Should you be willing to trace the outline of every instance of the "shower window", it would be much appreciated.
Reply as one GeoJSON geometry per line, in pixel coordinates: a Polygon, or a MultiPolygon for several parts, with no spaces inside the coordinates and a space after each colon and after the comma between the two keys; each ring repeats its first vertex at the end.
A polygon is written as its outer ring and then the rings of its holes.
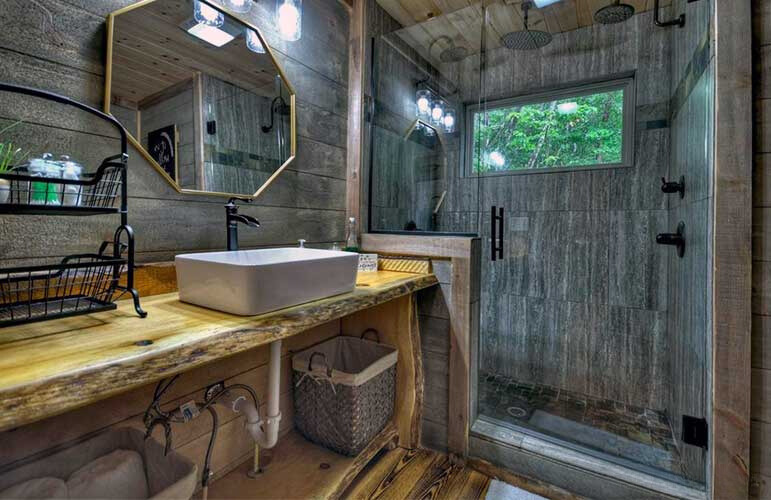
{"type": "Polygon", "coordinates": [[[467,163],[471,175],[493,175],[564,170],[631,166],[633,161],[634,95],[633,78],[585,85],[555,91],[501,100],[467,108],[466,150],[470,153],[467,163]]]}

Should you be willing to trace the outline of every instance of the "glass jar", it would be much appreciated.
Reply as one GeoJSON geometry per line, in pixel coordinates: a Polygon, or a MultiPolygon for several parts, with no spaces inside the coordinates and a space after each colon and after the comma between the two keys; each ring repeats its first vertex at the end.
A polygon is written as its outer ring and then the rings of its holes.
{"type": "MultiPolygon", "coordinates": [[[[53,156],[49,153],[44,153],[41,158],[32,158],[27,166],[27,170],[30,176],[45,178],[61,178],[62,174],[62,169],[60,163],[53,160],[53,156]]],[[[58,184],[47,182],[31,182],[30,191],[29,203],[37,205],[61,205],[59,193],[57,188],[58,184]]]]}
{"type": "MultiPolygon", "coordinates": [[[[76,162],[66,155],[62,155],[59,162],[61,169],[61,178],[68,180],[79,180],[83,170],[83,166],[76,162]]],[[[65,184],[62,202],[64,206],[79,206],[81,202],[82,185],[65,184]]]]}

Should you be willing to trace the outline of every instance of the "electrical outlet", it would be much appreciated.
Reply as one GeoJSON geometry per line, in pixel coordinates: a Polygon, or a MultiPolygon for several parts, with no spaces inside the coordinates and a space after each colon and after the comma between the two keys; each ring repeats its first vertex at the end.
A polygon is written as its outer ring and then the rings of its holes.
{"type": "Polygon", "coordinates": [[[208,401],[221,392],[225,390],[225,386],[224,381],[220,381],[215,383],[208,386],[205,391],[205,401],[208,401]]]}

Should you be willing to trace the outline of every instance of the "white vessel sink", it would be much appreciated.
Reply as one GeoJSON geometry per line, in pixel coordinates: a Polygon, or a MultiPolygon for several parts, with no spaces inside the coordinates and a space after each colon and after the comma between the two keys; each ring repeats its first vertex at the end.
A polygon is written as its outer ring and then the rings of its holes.
{"type": "Polygon", "coordinates": [[[197,305],[238,315],[255,315],[352,291],[355,287],[358,261],[358,254],[346,252],[301,248],[283,248],[177,255],[175,261],[180,300],[197,305]]]}

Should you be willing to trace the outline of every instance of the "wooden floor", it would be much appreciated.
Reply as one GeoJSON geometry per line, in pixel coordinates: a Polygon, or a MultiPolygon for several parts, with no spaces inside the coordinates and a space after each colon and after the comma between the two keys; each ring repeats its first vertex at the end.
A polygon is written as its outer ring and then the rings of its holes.
{"type": "Polygon", "coordinates": [[[454,464],[444,455],[429,450],[406,450],[401,447],[384,453],[362,472],[343,497],[349,499],[391,499],[395,500],[410,499],[484,499],[491,480],[487,476],[468,467],[454,464]]]}

